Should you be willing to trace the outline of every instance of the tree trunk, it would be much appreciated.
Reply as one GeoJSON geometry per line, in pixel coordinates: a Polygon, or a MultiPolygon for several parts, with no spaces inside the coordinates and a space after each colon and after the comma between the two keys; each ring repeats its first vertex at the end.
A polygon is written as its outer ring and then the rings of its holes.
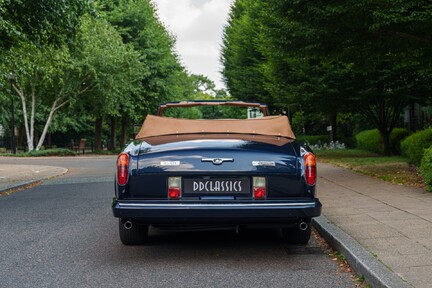
{"type": "MultiPolygon", "coordinates": [[[[34,136],[33,135],[34,140],[33,144],[34,146],[36,142],[37,144],[39,140],[39,134],[37,130],[34,130],[34,134],[33,132],[34,136]]],[[[35,150],[37,150],[36,148],[35,150]]]]}
{"type": "Polygon", "coordinates": [[[383,155],[386,156],[390,156],[391,154],[390,136],[390,132],[392,132],[385,129],[379,129],[382,141],[383,155]]]}
{"type": "Polygon", "coordinates": [[[32,97],[31,105],[30,124],[30,136],[31,146],[29,143],[29,151],[35,150],[34,149],[34,144],[35,140],[34,136],[35,128],[34,130],[35,116],[36,99],[35,96],[35,88],[36,87],[32,86],[31,93],[31,99],[32,97]]]}
{"type": "Polygon", "coordinates": [[[20,125],[19,129],[18,130],[18,136],[17,147],[22,147],[24,146],[25,136],[26,138],[25,133],[25,129],[23,125],[20,125]]]}
{"type": "Polygon", "coordinates": [[[113,116],[111,116],[110,119],[110,138],[109,145],[108,149],[112,151],[115,150],[116,146],[116,118],[113,116]]]}
{"type": "Polygon", "coordinates": [[[36,150],[38,151],[41,147],[42,146],[46,136],[49,127],[51,123],[53,118],[56,111],[56,105],[58,100],[55,100],[52,106],[48,117],[46,122],[42,133],[37,145],[36,150]]]}
{"type": "Polygon", "coordinates": [[[19,88],[14,85],[13,86],[14,88],[20,97],[21,102],[22,106],[23,117],[26,136],[27,142],[27,147],[29,152],[33,150],[33,141],[32,134],[30,134],[30,130],[29,123],[28,119],[29,119],[27,111],[27,103],[26,98],[24,94],[19,88]]]}
{"type": "Polygon", "coordinates": [[[126,116],[122,116],[121,123],[121,131],[120,144],[122,149],[128,141],[127,136],[127,127],[128,121],[127,123],[127,118],[126,116]]]}
{"type": "Polygon", "coordinates": [[[102,130],[103,118],[99,116],[99,117],[96,118],[95,123],[95,144],[94,142],[95,147],[95,151],[101,151],[102,149],[102,130]]]}

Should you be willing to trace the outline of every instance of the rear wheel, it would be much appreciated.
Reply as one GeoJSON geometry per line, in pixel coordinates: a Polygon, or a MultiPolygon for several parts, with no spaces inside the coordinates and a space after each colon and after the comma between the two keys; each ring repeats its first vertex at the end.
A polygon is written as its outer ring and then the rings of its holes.
{"type": "Polygon", "coordinates": [[[119,233],[121,242],[125,245],[141,245],[146,243],[148,239],[148,225],[140,225],[133,221],[121,219],[119,219],[119,233]]]}
{"type": "Polygon", "coordinates": [[[296,225],[292,227],[288,228],[282,228],[281,231],[282,237],[284,241],[285,242],[289,244],[302,245],[306,245],[308,242],[311,236],[311,222],[310,220],[306,222],[304,222],[303,221],[301,225],[296,225]]]}

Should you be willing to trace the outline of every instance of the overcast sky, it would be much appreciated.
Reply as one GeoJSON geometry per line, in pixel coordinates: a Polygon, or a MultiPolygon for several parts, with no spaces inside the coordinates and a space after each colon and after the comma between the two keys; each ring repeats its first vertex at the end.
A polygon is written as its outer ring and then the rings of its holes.
{"type": "Polygon", "coordinates": [[[222,39],[223,26],[227,24],[227,19],[230,6],[233,0],[152,0],[156,5],[158,15],[165,26],[176,38],[176,50],[181,58],[182,62],[190,73],[206,75],[215,82],[217,88],[225,88],[221,80],[220,50],[222,39]]]}

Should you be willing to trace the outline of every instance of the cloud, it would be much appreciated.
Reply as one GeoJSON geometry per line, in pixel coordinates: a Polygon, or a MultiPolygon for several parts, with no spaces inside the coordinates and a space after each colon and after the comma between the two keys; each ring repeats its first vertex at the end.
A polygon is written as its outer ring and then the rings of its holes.
{"type": "Polygon", "coordinates": [[[181,58],[183,63],[189,71],[194,74],[202,74],[207,76],[214,81],[218,88],[223,88],[222,77],[220,73],[222,67],[220,64],[220,48],[222,43],[223,27],[226,23],[230,6],[234,0],[151,0],[155,3],[159,17],[166,27],[176,38],[176,49],[181,58]]]}

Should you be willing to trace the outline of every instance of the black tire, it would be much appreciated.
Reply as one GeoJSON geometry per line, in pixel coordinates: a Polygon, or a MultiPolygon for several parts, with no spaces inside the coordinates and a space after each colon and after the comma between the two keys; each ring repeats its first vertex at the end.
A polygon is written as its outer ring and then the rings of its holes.
{"type": "Polygon", "coordinates": [[[283,241],[288,244],[301,245],[305,245],[309,242],[311,235],[311,221],[307,222],[308,226],[305,230],[301,230],[298,225],[293,226],[295,227],[286,228],[282,228],[281,231],[283,241]]]}
{"type": "Polygon", "coordinates": [[[121,219],[119,219],[119,233],[121,242],[125,245],[141,245],[146,243],[148,239],[148,225],[140,225],[132,221],[132,225],[130,229],[126,229],[124,225],[126,221],[121,219]]]}

